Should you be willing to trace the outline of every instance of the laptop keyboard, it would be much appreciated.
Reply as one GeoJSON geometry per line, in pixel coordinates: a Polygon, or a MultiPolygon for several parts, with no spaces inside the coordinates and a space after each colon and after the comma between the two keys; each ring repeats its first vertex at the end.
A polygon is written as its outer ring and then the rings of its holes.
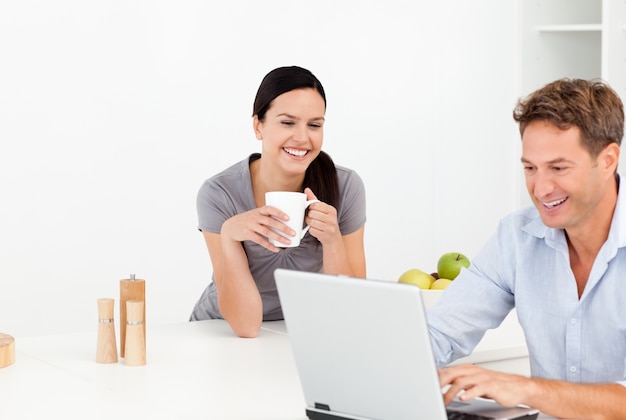
{"type": "Polygon", "coordinates": [[[492,420],[492,418],[482,416],[475,414],[465,413],[456,411],[452,411],[448,410],[447,413],[448,420],[492,420]]]}

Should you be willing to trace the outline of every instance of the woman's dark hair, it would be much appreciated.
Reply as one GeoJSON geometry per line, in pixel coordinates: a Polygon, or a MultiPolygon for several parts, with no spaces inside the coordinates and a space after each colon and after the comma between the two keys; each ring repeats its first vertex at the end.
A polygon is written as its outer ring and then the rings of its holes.
{"type": "MultiPolygon", "coordinates": [[[[313,88],[320,94],[326,107],[326,96],[322,84],[309,70],[296,66],[289,66],[276,68],[268,73],[263,79],[258,89],[253,106],[253,116],[257,117],[259,121],[263,121],[269,108],[276,97],[292,90],[313,88]]],[[[318,199],[337,208],[339,196],[339,189],[336,168],[330,156],[321,150],[319,155],[307,168],[304,179],[303,187],[309,187],[316,195],[318,199]]]]}

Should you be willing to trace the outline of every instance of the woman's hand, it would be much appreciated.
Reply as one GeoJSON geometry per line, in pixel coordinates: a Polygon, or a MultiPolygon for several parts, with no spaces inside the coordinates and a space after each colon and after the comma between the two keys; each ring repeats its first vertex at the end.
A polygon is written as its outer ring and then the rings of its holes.
{"type": "Polygon", "coordinates": [[[270,243],[268,238],[276,240],[288,246],[290,242],[289,239],[285,238],[273,230],[272,228],[282,232],[290,236],[295,236],[295,232],[280,220],[288,220],[288,215],[275,207],[267,206],[263,206],[234,216],[225,221],[221,228],[222,241],[242,242],[248,240],[256,243],[273,252],[277,252],[281,249],[270,243]]]}
{"type": "MultiPolygon", "coordinates": [[[[332,206],[323,202],[318,202],[310,205],[304,222],[310,226],[309,233],[321,242],[323,246],[332,245],[342,241],[342,235],[339,226],[337,216],[337,210],[332,206]]],[[[307,187],[304,191],[308,200],[317,199],[317,198],[310,188],[307,187]]]]}

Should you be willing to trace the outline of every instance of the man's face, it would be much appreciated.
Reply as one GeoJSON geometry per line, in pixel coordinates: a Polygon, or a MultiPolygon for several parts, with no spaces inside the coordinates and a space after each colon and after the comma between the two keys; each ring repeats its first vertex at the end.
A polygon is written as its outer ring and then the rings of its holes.
{"type": "Polygon", "coordinates": [[[607,153],[611,154],[616,152],[619,158],[619,149],[617,145],[608,146],[596,158],[592,158],[588,151],[582,146],[579,130],[576,126],[563,131],[547,121],[534,121],[527,126],[522,137],[522,163],[524,167],[527,190],[545,225],[554,228],[566,229],[569,234],[592,225],[596,217],[609,210],[612,214],[614,203],[607,199],[607,190],[616,187],[612,179],[617,162],[612,162],[612,155],[607,157],[607,153]]]}

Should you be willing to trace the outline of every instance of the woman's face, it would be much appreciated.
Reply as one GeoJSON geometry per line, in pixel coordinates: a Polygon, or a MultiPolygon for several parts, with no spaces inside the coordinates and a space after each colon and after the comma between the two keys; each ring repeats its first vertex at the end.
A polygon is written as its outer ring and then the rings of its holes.
{"type": "Polygon", "coordinates": [[[319,155],[323,141],[323,129],[325,109],[325,104],[321,95],[314,88],[305,88],[290,91],[280,95],[273,100],[265,116],[264,121],[259,121],[256,115],[253,122],[256,138],[263,141],[262,150],[262,158],[271,160],[281,171],[287,174],[304,174],[310,163],[319,155]]]}

